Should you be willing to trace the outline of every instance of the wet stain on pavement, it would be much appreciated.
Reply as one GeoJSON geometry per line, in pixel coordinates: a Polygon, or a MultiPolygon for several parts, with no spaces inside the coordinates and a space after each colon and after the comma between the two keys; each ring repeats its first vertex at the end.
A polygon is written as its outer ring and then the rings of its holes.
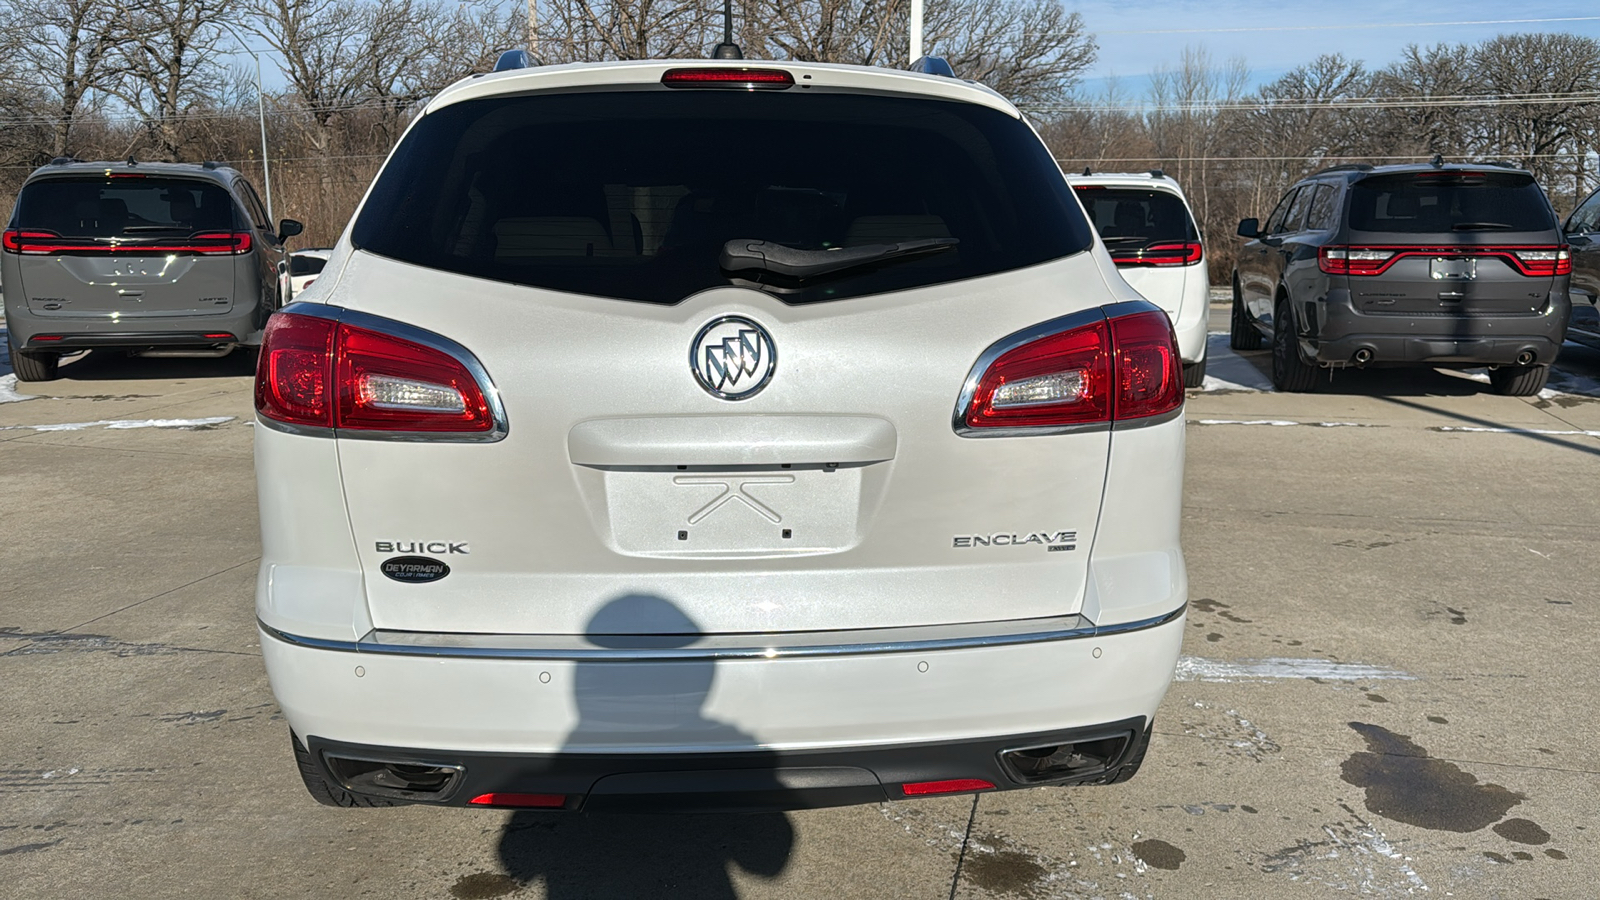
{"type": "Polygon", "coordinates": [[[1545,855],[1550,858],[1556,860],[1565,860],[1568,858],[1567,854],[1560,850],[1552,848],[1544,851],[1545,855]]]}
{"type": "Polygon", "coordinates": [[[518,890],[520,886],[515,880],[506,875],[497,873],[476,873],[460,877],[450,890],[450,896],[459,900],[486,900],[507,895],[518,890]]]}
{"type": "Polygon", "coordinates": [[[1340,767],[1343,781],[1365,789],[1365,805],[1369,811],[1403,823],[1429,829],[1462,833],[1480,830],[1500,819],[1526,797],[1496,784],[1479,782],[1477,778],[1450,762],[1430,758],[1425,749],[1404,736],[1372,724],[1352,722],[1348,725],[1364,737],[1368,750],[1352,754],[1340,767]]]}
{"type": "Polygon", "coordinates": [[[1450,607],[1445,607],[1446,612],[1450,614],[1451,618],[1449,620],[1450,624],[1455,625],[1463,625],[1467,623],[1466,612],[1450,607]]]}
{"type": "Polygon", "coordinates": [[[1240,617],[1228,611],[1231,606],[1211,598],[1201,598],[1190,603],[1197,611],[1205,613],[1214,613],[1220,617],[1229,621],[1240,624],[1250,624],[1252,620],[1240,617]]]}
{"type": "Polygon", "coordinates": [[[1153,868],[1171,871],[1177,870],[1187,857],[1183,850],[1167,842],[1157,839],[1150,839],[1132,843],[1132,849],[1140,859],[1153,868]]]}
{"type": "Polygon", "coordinates": [[[1389,701],[1381,695],[1376,693],[1369,693],[1365,695],[1370,702],[1377,703],[1388,703],[1389,701]]]}
{"type": "Polygon", "coordinates": [[[1206,640],[1213,643],[1221,641],[1224,636],[1219,633],[1214,632],[1206,634],[1206,640]]]}
{"type": "Polygon", "coordinates": [[[1429,722],[1442,725],[1444,724],[1448,724],[1448,720],[1442,716],[1430,715],[1426,717],[1429,722]]]}
{"type": "Polygon", "coordinates": [[[1048,875],[1048,870],[1027,853],[1009,849],[998,849],[992,852],[979,852],[970,854],[964,859],[963,875],[970,878],[975,885],[987,892],[1031,896],[1034,888],[1048,875]]]}
{"type": "Polygon", "coordinates": [[[1522,861],[1533,861],[1533,855],[1524,851],[1515,851],[1511,854],[1513,858],[1522,861]]]}
{"type": "Polygon", "coordinates": [[[1499,864],[1509,865],[1512,864],[1510,859],[1503,855],[1492,851],[1485,851],[1483,854],[1485,858],[1499,864]]]}
{"type": "Polygon", "coordinates": [[[1521,818],[1512,818],[1494,825],[1492,830],[1503,838],[1518,843],[1532,845],[1541,845],[1549,842],[1551,836],[1547,831],[1537,824],[1529,820],[1521,818]]]}

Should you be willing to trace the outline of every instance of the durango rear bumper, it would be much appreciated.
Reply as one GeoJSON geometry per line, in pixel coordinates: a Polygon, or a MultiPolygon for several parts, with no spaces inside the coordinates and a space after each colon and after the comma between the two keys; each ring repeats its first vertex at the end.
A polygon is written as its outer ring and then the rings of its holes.
{"type": "Polygon", "coordinates": [[[1351,304],[1348,291],[1334,290],[1325,301],[1314,304],[1316,332],[1307,355],[1312,361],[1334,365],[1482,365],[1547,364],[1555,361],[1565,335],[1569,306],[1566,292],[1552,293],[1540,314],[1506,315],[1475,314],[1453,315],[1447,313],[1370,315],[1357,311],[1351,304]]]}
{"type": "MultiPolygon", "coordinates": [[[[291,728],[314,748],[346,747],[352,755],[393,760],[376,751],[394,747],[418,762],[465,766],[472,790],[601,794],[627,780],[596,789],[599,780],[619,774],[702,771],[707,767],[860,770],[828,773],[795,772],[793,783],[779,781],[787,803],[813,803],[792,795],[812,777],[824,804],[884,798],[884,783],[982,777],[1003,788],[1024,786],[1012,776],[996,780],[999,749],[1083,740],[1105,730],[1141,734],[1167,690],[1182,638],[1182,608],[1124,631],[1085,629],[1031,642],[790,656],[642,658],[528,652],[523,656],[416,655],[330,647],[327,642],[300,641],[263,628],[261,642],[271,684],[291,728]]],[[[652,794],[666,789],[647,786],[618,792],[652,794]]],[[[763,790],[777,790],[759,778],[750,783],[763,790]]],[[[1094,780],[1093,772],[1065,780],[1094,780]]]]}

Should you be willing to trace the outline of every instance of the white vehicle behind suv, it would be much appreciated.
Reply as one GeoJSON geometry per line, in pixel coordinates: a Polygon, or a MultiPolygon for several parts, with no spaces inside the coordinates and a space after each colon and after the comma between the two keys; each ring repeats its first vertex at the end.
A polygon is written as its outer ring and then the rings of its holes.
{"type": "Polygon", "coordinates": [[[1103,173],[1069,176],[1069,180],[1121,274],[1134,289],[1167,312],[1175,325],[1186,387],[1200,387],[1204,384],[1209,300],[1209,282],[1202,237],[1183,192],[1175,180],[1156,169],[1144,174],[1103,173]]]}
{"type": "Polygon", "coordinates": [[[798,807],[1129,778],[1139,766],[1181,643],[1188,582],[1178,539],[1184,436],[1182,376],[1169,320],[1119,279],[1040,139],[999,94],[949,77],[836,65],[644,61],[512,70],[466,79],[436,96],[403,136],[314,285],[270,322],[259,360],[256,453],[263,541],[257,608],[265,660],[307,787],[320,802],[347,806],[403,803],[556,809],[798,807]]]}

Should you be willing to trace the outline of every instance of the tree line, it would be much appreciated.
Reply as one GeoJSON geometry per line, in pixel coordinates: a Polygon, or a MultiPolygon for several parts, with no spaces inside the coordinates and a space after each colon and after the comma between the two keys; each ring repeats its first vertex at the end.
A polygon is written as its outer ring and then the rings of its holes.
{"type": "MultiPolygon", "coordinates": [[[[501,49],[524,47],[542,64],[617,59],[704,57],[722,37],[722,4],[713,0],[0,0],[0,209],[6,209],[27,171],[55,157],[224,161],[247,172],[264,188],[258,108],[264,114],[274,213],[307,222],[303,245],[332,243],[405,124],[429,96],[463,76],[488,70],[501,49]],[[282,88],[259,94],[252,50],[282,88]]],[[[1081,17],[1054,0],[936,0],[927,6],[925,47],[950,60],[959,75],[990,85],[1024,109],[1067,171],[1137,171],[1159,167],[1182,182],[1210,240],[1213,277],[1226,277],[1237,242],[1227,239],[1239,217],[1265,214],[1288,185],[1311,170],[1342,162],[1499,159],[1530,168],[1563,210],[1596,185],[1600,142],[1600,41],[1568,34],[1510,34],[1474,44],[1414,45],[1381,69],[1338,54],[1318,57],[1253,90],[1246,60],[1214,61],[1203,48],[1191,48],[1134,95],[1114,84],[1091,94],[1080,87],[1099,50],[1081,17]]],[[[741,0],[733,5],[735,38],[749,58],[904,67],[908,62],[909,0],[741,0]]]]}

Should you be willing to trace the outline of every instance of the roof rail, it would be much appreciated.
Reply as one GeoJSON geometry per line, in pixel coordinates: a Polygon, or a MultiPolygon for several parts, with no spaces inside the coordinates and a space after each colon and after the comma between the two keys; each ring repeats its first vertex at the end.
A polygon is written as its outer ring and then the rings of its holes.
{"type": "Polygon", "coordinates": [[[1313,176],[1336,172],[1349,171],[1371,171],[1375,168],[1372,165],[1363,163],[1351,163],[1349,164],[1340,164],[1324,168],[1313,173],[1313,176]]]}
{"type": "Polygon", "coordinates": [[[944,57],[930,56],[921,56],[908,67],[910,71],[951,78],[957,77],[950,63],[944,57]]]}
{"type": "Polygon", "coordinates": [[[1478,164],[1518,170],[1525,170],[1524,166],[1513,161],[1499,160],[1484,160],[1478,164]]]}
{"type": "Polygon", "coordinates": [[[500,53],[493,67],[492,72],[498,72],[533,67],[534,64],[530,55],[526,50],[518,49],[510,49],[500,53]]]}

